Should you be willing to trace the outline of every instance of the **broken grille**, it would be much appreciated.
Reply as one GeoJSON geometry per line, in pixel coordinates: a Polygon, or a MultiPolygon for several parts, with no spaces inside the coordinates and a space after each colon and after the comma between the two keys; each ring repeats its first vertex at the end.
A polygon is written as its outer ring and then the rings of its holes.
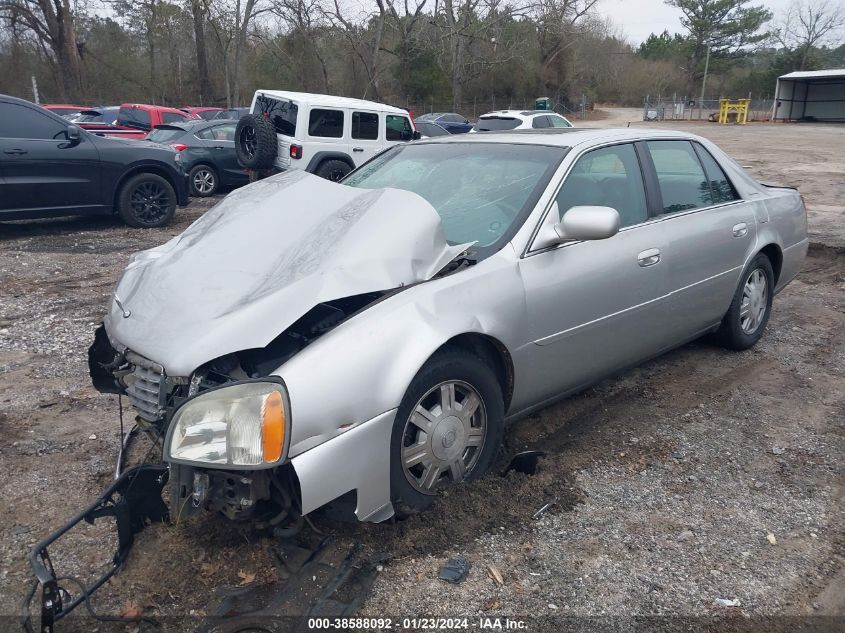
{"type": "Polygon", "coordinates": [[[160,419],[164,413],[166,397],[166,382],[163,367],[160,365],[131,352],[127,352],[126,358],[134,367],[132,373],[123,380],[127,383],[126,393],[131,403],[138,412],[139,416],[147,421],[154,422],[160,419]]]}

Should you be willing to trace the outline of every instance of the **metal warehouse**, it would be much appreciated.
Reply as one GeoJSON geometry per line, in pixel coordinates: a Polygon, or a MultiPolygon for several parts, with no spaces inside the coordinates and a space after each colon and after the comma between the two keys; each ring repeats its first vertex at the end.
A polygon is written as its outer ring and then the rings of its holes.
{"type": "Polygon", "coordinates": [[[776,86],[773,120],[794,121],[845,121],[845,68],[813,71],[797,71],[779,77],[776,86]]]}

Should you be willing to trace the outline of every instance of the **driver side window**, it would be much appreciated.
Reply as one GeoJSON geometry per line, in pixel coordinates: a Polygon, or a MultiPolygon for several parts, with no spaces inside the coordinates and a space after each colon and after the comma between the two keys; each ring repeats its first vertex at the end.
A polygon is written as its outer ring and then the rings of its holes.
{"type": "Polygon", "coordinates": [[[615,208],[619,214],[621,227],[632,226],[646,221],[648,215],[643,181],[636,152],[632,144],[622,144],[590,151],[580,158],[572,168],[556,198],[562,218],[566,211],[575,206],[603,206],[615,208]]]}

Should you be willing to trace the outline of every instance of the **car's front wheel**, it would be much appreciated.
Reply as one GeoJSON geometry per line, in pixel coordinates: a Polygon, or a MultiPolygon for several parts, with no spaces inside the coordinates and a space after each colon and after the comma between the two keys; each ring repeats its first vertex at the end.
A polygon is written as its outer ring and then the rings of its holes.
{"type": "Polygon", "coordinates": [[[121,188],[118,201],[118,212],[122,219],[130,226],[138,228],[154,228],[163,226],[169,223],[174,216],[177,204],[176,195],[172,186],[166,179],[156,174],[148,173],[141,173],[130,178],[121,188]]]}
{"type": "Polygon", "coordinates": [[[453,349],[439,352],[419,371],[410,385],[398,410],[393,429],[391,445],[391,493],[395,512],[400,516],[424,510],[431,504],[438,491],[448,486],[480,477],[492,466],[501,443],[504,426],[504,407],[501,387],[494,373],[482,359],[467,351],[453,349]]]}
{"type": "Polygon", "coordinates": [[[738,350],[750,349],[762,336],[770,316],[774,289],[774,276],[771,262],[765,254],[759,253],[750,263],[744,271],[730,307],[716,335],[719,341],[728,348],[738,350]]]}
{"type": "Polygon", "coordinates": [[[214,169],[207,165],[197,165],[191,169],[189,176],[191,191],[191,195],[199,197],[207,197],[212,195],[217,191],[219,184],[217,173],[214,169]]]}

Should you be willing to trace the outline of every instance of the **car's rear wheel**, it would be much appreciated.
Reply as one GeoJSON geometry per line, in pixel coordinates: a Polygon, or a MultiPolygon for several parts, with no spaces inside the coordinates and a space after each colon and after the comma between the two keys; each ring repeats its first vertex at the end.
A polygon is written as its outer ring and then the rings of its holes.
{"type": "Polygon", "coordinates": [[[247,114],[240,118],[237,124],[235,134],[235,147],[237,158],[242,166],[255,170],[261,170],[271,168],[278,154],[278,143],[275,129],[269,118],[261,114],[247,114]]]}
{"type": "Polygon", "coordinates": [[[216,171],[211,167],[207,165],[197,165],[191,169],[189,176],[191,191],[191,195],[199,197],[207,197],[213,195],[217,190],[219,186],[219,180],[216,171]]]}
{"type": "Polygon", "coordinates": [[[439,352],[420,370],[411,383],[397,412],[391,439],[391,490],[394,509],[399,517],[426,509],[440,490],[451,485],[478,478],[488,471],[494,461],[501,443],[504,426],[504,409],[502,391],[495,374],[480,358],[466,351],[455,349],[439,352]]]}
{"type": "Polygon", "coordinates": [[[315,174],[325,179],[338,182],[349,173],[350,173],[352,169],[345,161],[334,159],[323,161],[316,171],[315,174]]]}
{"type": "Polygon", "coordinates": [[[750,263],[744,271],[730,307],[722,322],[716,335],[720,343],[731,349],[740,350],[750,349],[762,336],[770,316],[774,289],[774,276],[771,262],[765,254],[760,253],[750,263]]]}
{"type": "Polygon", "coordinates": [[[130,178],[123,186],[119,194],[118,211],[121,218],[130,226],[140,228],[154,228],[163,226],[169,223],[174,216],[177,204],[176,195],[170,183],[164,178],[156,174],[148,173],[141,173],[130,178]]]}

